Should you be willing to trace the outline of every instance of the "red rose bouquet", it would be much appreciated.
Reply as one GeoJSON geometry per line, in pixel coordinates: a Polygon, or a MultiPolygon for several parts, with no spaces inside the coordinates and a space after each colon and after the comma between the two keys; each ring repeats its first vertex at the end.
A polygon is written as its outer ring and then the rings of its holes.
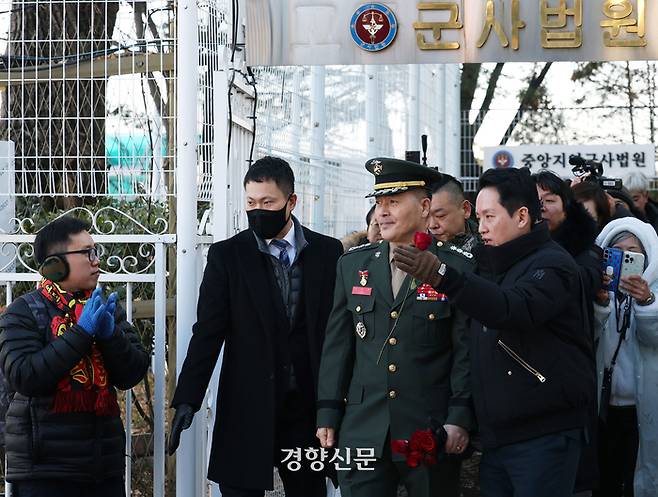
{"type": "Polygon", "coordinates": [[[430,429],[424,430],[416,430],[412,435],[410,440],[394,440],[391,442],[392,452],[405,456],[407,465],[412,468],[418,467],[422,463],[430,466],[437,463],[437,458],[436,454],[437,444],[435,437],[430,429]]]}

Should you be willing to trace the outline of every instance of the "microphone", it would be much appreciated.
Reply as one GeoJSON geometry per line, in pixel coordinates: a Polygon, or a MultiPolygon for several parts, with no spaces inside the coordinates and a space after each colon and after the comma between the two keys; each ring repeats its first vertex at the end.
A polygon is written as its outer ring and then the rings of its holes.
{"type": "Polygon", "coordinates": [[[422,134],[424,135],[421,135],[421,140],[423,155],[422,162],[424,166],[427,166],[427,155],[428,139],[427,135],[422,134]]]}

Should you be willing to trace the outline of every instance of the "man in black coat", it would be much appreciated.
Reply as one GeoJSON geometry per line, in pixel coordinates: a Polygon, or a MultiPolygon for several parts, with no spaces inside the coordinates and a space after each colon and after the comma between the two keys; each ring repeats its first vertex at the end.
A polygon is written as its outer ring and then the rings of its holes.
{"type": "Polygon", "coordinates": [[[273,488],[273,467],[277,466],[288,497],[325,497],[325,474],[311,470],[309,461],[303,461],[300,471],[293,471],[283,461],[296,448],[319,447],[315,434],[315,404],[320,357],[326,324],[332,304],[337,261],[342,253],[341,242],[306,229],[292,214],[296,201],[293,171],[284,160],[266,156],[252,165],[244,178],[247,214],[250,228],[227,240],[215,244],[210,248],[198,303],[198,316],[172,404],[176,409],[169,446],[170,454],[177,449],[181,430],[189,427],[193,415],[200,407],[222,345],[224,349],[217,413],[208,472],[209,479],[218,482],[223,497],[262,497],[265,490],[273,488]]]}
{"type": "Polygon", "coordinates": [[[448,295],[450,301],[472,318],[471,346],[473,393],[482,444],[484,449],[480,468],[481,490],[484,497],[569,497],[572,493],[590,405],[593,401],[595,377],[591,367],[593,351],[581,281],[573,258],[552,239],[545,223],[539,223],[540,207],[535,185],[527,170],[488,170],[481,178],[476,210],[480,223],[479,230],[485,245],[476,250],[477,274],[459,273],[428,252],[421,252],[413,247],[399,247],[394,257],[401,269],[448,295]]]}
{"type": "MultiPolygon", "coordinates": [[[[583,205],[577,202],[569,185],[557,175],[549,171],[542,171],[533,175],[542,208],[541,213],[543,221],[547,224],[552,238],[572,256],[577,265],[583,286],[590,332],[594,339],[594,300],[603,283],[601,273],[603,250],[595,244],[596,237],[599,231],[596,222],[583,205]]],[[[596,437],[598,430],[598,410],[596,405],[591,405],[590,423],[587,430],[591,442],[582,450],[580,467],[576,478],[575,491],[579,492],[591,490],[598,487],[599,476],[596,437]]],[[[589,366],[596,372],[596,364],[593,360],[589,366]]]]}
{"type": "Polygon", "coordinates": [[[34,247],[35,258],[44,277],[38,289],[17,298],[0,318],[0,367],[10,391],[5,434],[7,465],[6,479],[12,483],[15,495],[33,497],[64,497],[77,496],[114,497],[125,496],[125,436],[115,389],[130,389],[140,382],[147,372],[150,357],[142,346],[139,337],[116,304],[116,293],[105,301],[100,288],[92,292],[99,278],[99,257],[87,224],[75,218],[66,216],[47,224],[36,236],[34,247]]]}

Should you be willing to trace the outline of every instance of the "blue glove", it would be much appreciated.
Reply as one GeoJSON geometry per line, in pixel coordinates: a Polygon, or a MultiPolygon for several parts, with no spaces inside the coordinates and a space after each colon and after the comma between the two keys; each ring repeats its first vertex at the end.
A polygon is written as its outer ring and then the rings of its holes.
{"type": "Polygon", "coordinates": [[[95,335],[97,331],[99,321],[103,313],[106,309],[106,305],[102,303],[102,297],[101,299],[102,290],[98,287],[92,294],[92,295],[85,305],[77,323],[85,332],[91,336],[95,335]]]}
{"type": "Polygon", "coordinates": [[[115,327],[115,318],[114,318],[116,307],[117,292],[113,292],[107,300],[105,312],[101,316],[96,336],[100,340],[108,340],[114,335],[115,327]]]}

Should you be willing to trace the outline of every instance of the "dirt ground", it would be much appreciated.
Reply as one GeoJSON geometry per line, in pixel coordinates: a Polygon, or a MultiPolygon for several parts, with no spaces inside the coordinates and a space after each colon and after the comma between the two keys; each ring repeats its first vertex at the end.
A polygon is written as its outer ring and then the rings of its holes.
{"type": "MultiPolygon", "coordinates": [[[[473,457],[465,461],[462,466],[461,477],[461,497],[479,497],[479,464],[481,453],[475,453],[473,457]]],[[[398,497],[407,497],[407,494],[403,487],[398,490],[398,497]]]]}
{"type": "Polygon", "coordinates": [[[462,484],[462,497],[479,497],[480,493],[479,482],[479,465],[481,454],[476,452],[473,457],[464,462],[462,466],[461,478],[462,484]]]}

